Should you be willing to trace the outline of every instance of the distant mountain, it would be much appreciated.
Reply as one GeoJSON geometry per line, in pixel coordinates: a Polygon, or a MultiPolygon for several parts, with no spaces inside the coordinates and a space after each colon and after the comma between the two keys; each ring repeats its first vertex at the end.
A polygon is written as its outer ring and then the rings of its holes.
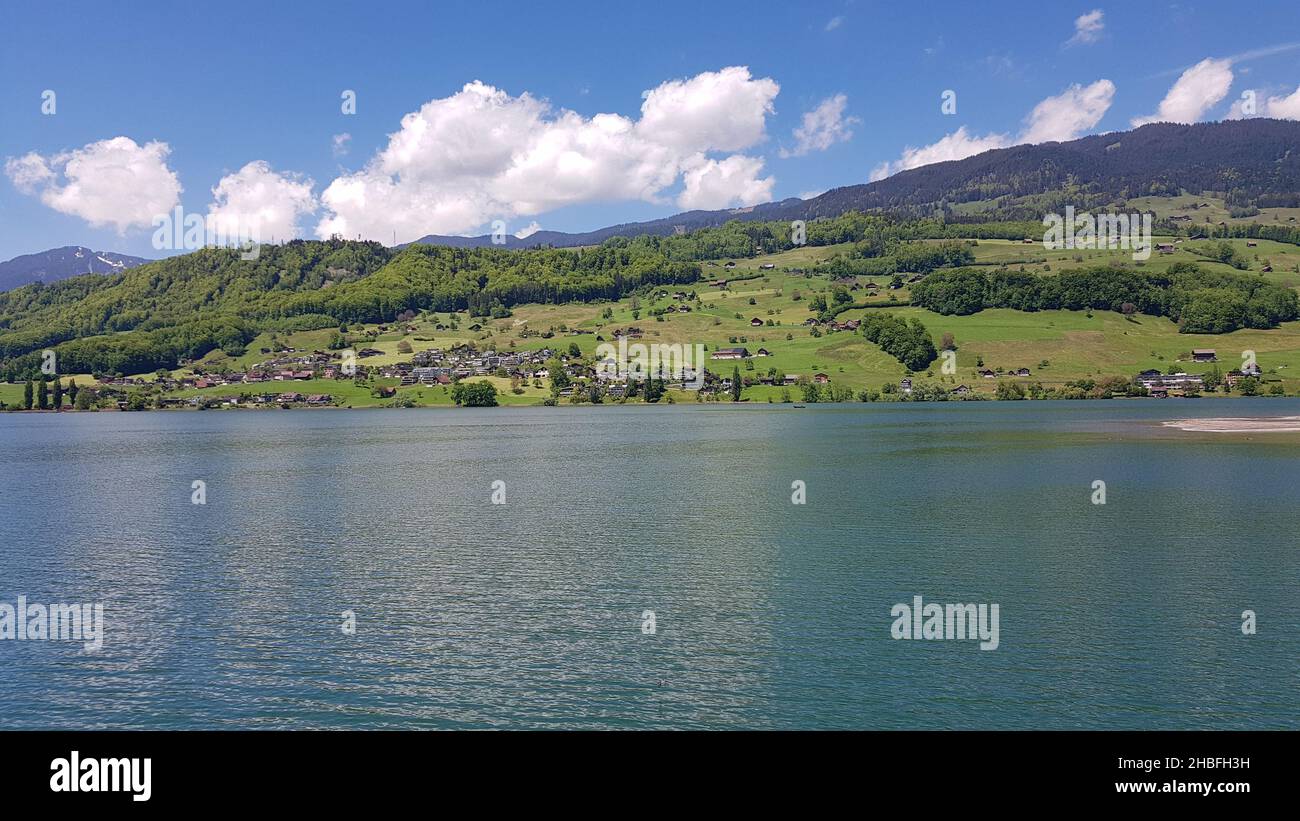
{"type": "Polygon", "coordinates": [[[146,259],[112,252],[96,251],[80,246],[67,246],[33,254],[19,256],[5,262],[0,262],[0,291],[5,291],[38,281],[48,283],[87,273],[114,273],[129,269],[150,261],[146,259]]]}
{"type": "MultiPolygon", "coordinates": [[[[951,207],[975,201],[998,200],[1007,203],[986,214],[987,218],[1038,219],[1043,213],[1042,202],[1017,208],[1016,199],[1048,195],[1084,208],[1133,197],[1221,191],[1230,204],[1276,207],[1300,207],[1300,122],[1260,118],[1189,125],[1156,123],[1130,131],[1095,135],[1072,141],[994,149],[962,160],[937,163],[895,174],[883,180],[838,188],[806,201],[796,198],[739,209],[686,212],[658,220],[612,226],[585,233],[539,231],[522,240],[507,235],[506,248],[552,245],[557,247],[596,244],[612,236],[662,235],[720,225],[732,220],[787,220],[837,216],[848,211],[891,211],[914,217],[942,210],[952,219],[951,207]]],[[[460,237],[429,235],[416,242],[467,247],[490,246],[490,236],[460,237]]]]}

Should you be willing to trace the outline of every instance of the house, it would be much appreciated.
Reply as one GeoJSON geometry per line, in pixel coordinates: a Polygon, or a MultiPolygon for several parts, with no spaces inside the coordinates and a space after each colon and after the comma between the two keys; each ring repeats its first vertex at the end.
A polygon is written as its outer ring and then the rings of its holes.
{"type": "Polygon", "coordinates": [[[979,371],[980,376],[987,379],[993,379],[997,378],[997,374],[993,371],[988,369],[983,369],[979,371]]]}
{"type": "Polygon", "coordinates": [[[718,349],[711,355],[711,359],[718,360],[732,360],[749,358],[750,354],[745,347],[739,347],[735,348],[730,348],[718,349]]]}
{"type": "Polygon", "coordinates": [[[826,384],[830,382],[830,379],[828,375],[824,373],[816,373],[813,378],[814,382],[818,384],[826,384]]]}
{"type": "Polygon", "coordinates": [[[949,392],[953,395],[958,396],[967,396],[973,391],[967,386],[963,384],[949,392]]]}
{"type": "Polygon", "coordinates": [[[307,397],[307,404],[312,405],[320,405],[331,404],[333,398],[328,394],[314,394],[307,397]]]}
{"type": "Polygon", "coordinates": [[[1025,367],[1021,367],[1014,372],[1014,375],[1018,377],[1029,377],[1031,374],[1030,369],[1025,367]]]}
{"type": "Polygon", "coordinates": [[[1262,372],[1257,363],[1251,362],[1242,366],[1241,371],[1243,375],[1256,377],[1260,376],[1262,372]]]}
{"type": "Polygon", "coordinates": [[[1216,353],[1215,349],[1194,349],[1192,352],[1192,360],[1195,362],[1212,362],[1217,361],[1216,353]]]}
{"type": "Polygon", "coordinates": [[[903,378],[900,383],[900,389],[905,394],[909,394],[912,392],[913,384],[913,380],[910,378],[903,378]]]}
{"type": "Polygon", "coordinates": [[[752,318],[750,323],[752,327],[762,327],[764,323],[762,319],[757,317],[752,318]]]}
{"type": "Polygon", "coordinates": [[[1168,398],[1169,393],[1167,388],[1163,386],[1153,386],[1148,389],[1149,396],[1153,398],[1168,398]]]}
{"type": "Polygon", "coordinates": [[[760,357],[765,357],[770,356],[770,352],[764,348],[760,348],[753,356],[760,357]]]}
{"type": "Polygon", "coordinates": [[[301,402],[303,399],[303,395],[296,392],[286,392],[278,395],[276,399],[277,402],[286,403],[301,402]]]}
{"type": "Polygon", "coordinates": [[[1156,248],[1159,253],[1166,254],[1172,253],[1176,250],[1173,244],[1165,243],[1156,244],[1156,248]]]}
{"type": "Polygon", "coordinates": [[[775,264],[768,263],[766,264],[762,264],[760,267],[761,270],[771,270],[775,268],[775,264]]]}
{"type": "Polygon", "coordinates": [[[1136,377],[1135,381],[1150,390],[1157,388],[1199,391],[1203,389],[1204,385],[1203,377],[1199,375],[1180,372],[1175,374],[1160,375],[1158,371],[1146,371],[1136,377]]]}

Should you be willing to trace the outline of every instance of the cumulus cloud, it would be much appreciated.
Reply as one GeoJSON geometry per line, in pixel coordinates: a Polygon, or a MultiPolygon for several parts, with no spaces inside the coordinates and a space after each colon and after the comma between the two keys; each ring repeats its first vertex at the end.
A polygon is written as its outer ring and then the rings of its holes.
{"type": "Polygon", "coordinates": [[[993,134],[982,136],[971,135],[964,126],[960,126],[957,131],[947,135],[935,143],[921,147],[906,146],[899,161],[881,163],[871,172],[870,180],[875,181],[890,176],[901,171],[939,162],[963,159],[992,149],[1005,147],[1012,144],[1008,134],[993,134]]]}
{"type": "Polygon", "coordinates": [[[276,173],[266,161],[252,161],[235,173],[223,177],[212,190],[214,201],[209,207],[209,226],[227,236],[248,236],[264,241],[292,238],[299,235],[298,222],[300,217],[315,211],[318,205],[312,192],[313,182],[297,175],[276,173]]]}
{"type": "Polygon", "coordinates": [[[149,227],[154,217],[171,211],[178,202],[182,189],[177,176],[166,164],[170,148],[166,143],[155,141],[140,145],[128,137],[121,136],[88,144],[84,147],[46,157],[32,152],[20,158],[6,160],[5,173],[21,192],[39,196],[41,202],[57,211],[82,218],[95,227],[112,226],[120,235],[134,227],[149,227]]]}
{"type": "Polygon", "coordinates": [[[1231,60],[1207,58],[1186,70],[1172,86],[1153,115],[1133,119],[1131,124],[1135,127],[1154,122],[1191,123],[1199,121],[1207,111],[1226,97],[1234,78],[1231,60]]]}
{"type": "Polygon", "coordinates": [[[832,31],[839,27],[843,23],[844,19],[842,16],[835,16],[828,21],[825,25],[824,30],[828,32],[832,31]]]}
{"type": "Polygon", "coordinates": [[[1115,88],[1111,81],[1103,79],[1086,86],[1074,84],[1058,95],[1044,99],[1027,115],[1022,131],[1016,136],[1004,133],[973,135],[963,126],[930,146],[905,148],[899,160],[881,163],[873,169],[869,179],[876,181],[902,171],[938,162],[963,159],[989,150],[1020,144],[1072,140],[1094,128],[1112,104],[1115,88]]]}
{"type": "Polygon", "coordinates": [[[541,230],[541,225],[536,221],[532,221],[529,225],[514,234],[517,239],[525,239],[541,230]]]}
{"type": "Polygon", "coordinates": [[[1104,12],[1100,9],[1095,9],[1076,18],[1075,23],[1075,32],[1072,38],[1068,41],[1066,45],[1091,44],[1100,39],[1104,29],[1104,12]]]}
{"type": "Polygon", "coordinates": [[[771,181],[757,178],[762,161],[741,155],[719,159],[707,154],[742,151],[766,139],[765,122],[780,86],[771,79],[752,77],[746,67],[731,67],[682,80],[672,80],[644,93],[639,119],[605,113],[587,117],[566,109],[557,110],[527,93],[516,96],[476,80],[449,97],[432,100],[405,116],[387,144],[362,170],[336,178],[320,196],[327,213],[317,225],[316,233],[389,239],[395,229],[399,242],[431,233],[461,233],[485,224],[492,219],[526,217],[576,203],[625,200],[662,201],[665,191],[683,179],[682,201],[749,205],[771,192],[771,181]]]}
{"type": "Polygon", "coordinates": [[[1025,128],[1017,142],[1035,144],[1044,142],[1072,140],[1095,127],[1112,104],[1116,88],[1111,81],[1103,79],[1086,86],[1074,84],[1061,94],[1041,101],[1028,116],[1025,128]]]}
{"type": "Polygon", "coordinates": [[[1227,119],[1243,119],[1251,117],[1267,117],[1279,119],[1300,120],[1300,86],[1289,96],[1268,97],[1260,100],[1261,91],[1251,89],[1246,92],[1254,102],[1253,111],[1247,104],[1247,96],[1233,102],[1227,119]]]}
{"type": "Polygon", "coordinates": [[[677,200],[679,206],[686,209],[719,209],[734,205],[749,205],[772,200],[774,177],[758,178],[763,166],[763,159],[736,154],[721,160],[697,158],[685,173],[683,189],[677,200]]]}
{"type": "Polygon", "coordinates": [[[345,156],[348,152],[350,147],[351,137],[350,133],[345,132],[338,134],[332,136],[332,152],[335,158],[345,156]]]}
{"type": "Polygon", "coordinates": [[[785,157],[805,155],[813,151],[822,151],[837,143],[849,140],[852,136],[851,126],[860,122],[858,118],[844,116],[848,98],[843,94],[838,94],[822,101],[817,107],[803,115],[801,125],[794,129],[795,148],[791,149],[781,149],[780,156],[785,157]]]}

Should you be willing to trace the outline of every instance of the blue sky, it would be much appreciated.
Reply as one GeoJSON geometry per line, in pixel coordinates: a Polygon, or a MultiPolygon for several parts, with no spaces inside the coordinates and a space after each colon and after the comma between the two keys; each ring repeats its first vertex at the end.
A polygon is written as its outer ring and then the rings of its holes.
{"type": "Polygon", "coordinates": [[[188,213],[206,214],[215,202],[222,217],[310,236],[333,229],[390,243],[429,233],[483,233],[499,218],[513,234],[530,226],[571,231],[668,215],[692,207],[725,207],[812,193],[986,147],[1124,129],[1140,118],[1220,120],[1253,89],[1255,102],[1239,114],[1290,116],[1300,105],[1300,3],[1125,4],[785,2],[608,4],[370,2],[174,4],[28,3],[0,8],[0,259],[72,243],[155,258],[175,251],[155,248],[149,216],[177,202],[188,213]],[[356,114],[342,112],[342,91],[356,91],[356,114]],[[956,114],[941,110],[943,91],[956,92],[956,114]],[[55,91],[53,115],[41,113],[45,90],[55,91]]]}

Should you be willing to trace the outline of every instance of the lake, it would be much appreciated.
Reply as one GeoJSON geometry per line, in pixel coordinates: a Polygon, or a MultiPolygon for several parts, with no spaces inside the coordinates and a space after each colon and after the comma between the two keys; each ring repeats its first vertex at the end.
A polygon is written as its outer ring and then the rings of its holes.
{"type": "Polygon", "coordinates": [[[103,603],[103,648],[88,652],[79,641],[0,640],[0,728],[810,728],[1297,728],[1300,665],[1300,435],[1206,434],[1162,429],[1159,421],[1196,416],[1300,415],[1300,399],[842,405],[696,405],[508,409],[0,414],[0,602],[103,603]],[[896,640],[892,608],[924,602],[997,604],[999,642],[991,651],[975,640],[896,640]],[[1244,610],[1255,612],[1257,633],[1243,635],[1244,610]]]}

